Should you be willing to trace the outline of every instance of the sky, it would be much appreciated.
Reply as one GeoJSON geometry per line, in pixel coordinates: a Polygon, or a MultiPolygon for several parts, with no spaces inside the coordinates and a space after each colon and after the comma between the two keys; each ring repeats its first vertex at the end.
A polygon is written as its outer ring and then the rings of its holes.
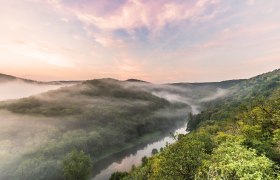
{"type": "Polygon", "coordinates": [[[176,82],[196,82],[217,81],[229,79],[247,78],[276,69],[280,67],[280,1],[274,0],[135,0],[0,0],[0,73],[3,73],[36,80],[48,81],[55,80],[79,80],[110,77],[122,80],[135,78],[157,83],[176,82]]]}

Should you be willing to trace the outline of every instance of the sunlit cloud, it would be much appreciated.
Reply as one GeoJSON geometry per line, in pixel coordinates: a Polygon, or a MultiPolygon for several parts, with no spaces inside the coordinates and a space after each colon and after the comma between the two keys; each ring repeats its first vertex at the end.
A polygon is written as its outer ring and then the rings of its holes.
{"type": "Polygon", "coordinates": [[[66,57],[60,52],[55,51],[54,49],[50,49],[46,47],[40,45],[34,42],[27,42],[27,43],[19,45],[0,45],[0,49],[2,49],[10,51],[10,52],[19,54],[26,57],[32,58],[36,60],[44,62],[52,65],[64,67],[74,67],[74,65],[72,62],[67,59],[70,59],[66,57]]]}
{"type": "Polygon", "coordinates": [[[280,26],[279,22],[280,16],[280,2],[272,0],[263,1],[247,0],[231,0],[227,1],[217,0],[161,0],[157,1],[135,0],[118,0],[114,1],[108,0],[99,1],[95,0],[79,0],[75,1],[63,0],[12,0],[2,2],[0,8],[0,72],[38,79],[83,79],[109,77],[120,79],[137,78],[159,83],[185,81],[213,81],[236,78],[244,78],[280,67],[280,50],[280,26]],[[243,72],[237,72],[239,67],[243,72]],[[258,68],[251,69],[258,64],[258,68]]]}
{"type": "MultiPolygon", "coordinates": [[[[206,0],[190,1],[182,3],[177,3],[180,1],[173,1],[162,0],[158,2],[149,1],[141,0],[128,0],[119,7],[115,9],[109,13],[100,14],[97,9],[99,5],[87,7],[82,1],[80,6],[72,5],[66,1],[51,0],[47,2],[56,8],[59,8],[74,14],[77,18],[83,22],[88,25],[93,25],[101,29],[108,30],[113,30],[122,29],[131,30],[137,28],[146,27],[150,29],[162,29],[165,25],[179,21],[188,20],[193,21],[200,18],[204,18],[209,19],[209,17],[214,17],[215,14],[218,14],[216,10],[212,12],[206,12],[208,6],[218,5],[219,1],[217,0],[206,0]]],[[[103,7],[109,4],[115,2],[106,1],[101,8],[107,8],[103,7]]]]}

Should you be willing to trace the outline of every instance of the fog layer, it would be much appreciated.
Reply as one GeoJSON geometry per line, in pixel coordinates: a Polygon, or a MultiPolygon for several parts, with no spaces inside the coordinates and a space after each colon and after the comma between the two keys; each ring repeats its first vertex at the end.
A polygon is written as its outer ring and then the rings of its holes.
{"type": "Polygon", "coordinates": [[[194,88],[183,86],[178,86],[170,84],[157,85],[153,84],[138,82],[134,82],[132,83],[130,82],[126,84],[128,88],[135,88],[147,91],[158,97],[163,98],[167,100],[172,103],[182,103],[186,104],[190,106],[192,111],[192,114],[198,114],[201,110],[201,103],[212,101],[219,98],[222,98],[230,94],[231,90],[218,87],[201,84],[201,85],[194,88]]]}
{"type": "Polygon", "coordinates": [[[39,177],[38,179],[56,179],[62,175],[62,171],[61,162],[65,155],[75,148],[78,148],[90,154],[95,158],[102,157],[111,149],[120,148],[131,145],[130,143],[137,142],[139,138],[152,133],[162,133],[175,126],[177,122],[186,122],[188,113],[191,111],[195,114],[199,113],[202,102],[210,101],[225,96],[227,91],[214,86],[206,90],[204,86],[202,91],[195,90],[189,87],[181,87],[173,85],[155,85],[147,83],[133,83],[107,79],[97,80],[88,81],[69,87],[65,87],[59,88],[63,85],[54,85],[27,83],[20,80],[2,83],[0,85],[0,100],[20,98],[36,94],[47,91],[49,92],[30,97],[17,100],[0,102],[0,179],[32,179],[39,177]],[[49,90],[60,88],[59,90],[49,91],[49,90]],[[44,174],[43,171],[48,173],[44,174]]]}
{"type": "Polygon", "coordinates": [[[64,85],[57,85],[43,84],[29,83],[19,80],[15,80],[11,81],[5,82],[0,82],[0,101],[4,100],[15,99],[26,97],[37,94],[45,92],[50,90],[54,90],[59,88],[63,86],[64,85]]]}

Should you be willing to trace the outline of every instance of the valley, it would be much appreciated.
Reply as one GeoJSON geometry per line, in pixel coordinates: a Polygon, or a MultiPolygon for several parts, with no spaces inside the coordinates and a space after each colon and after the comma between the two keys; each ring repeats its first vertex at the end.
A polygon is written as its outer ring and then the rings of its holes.
{"type": "MultiPolygon", "coordinates": [[[[92,176],[94,180],[109,178],[111,174],[117,171],[130,171],[132,166],[139,166],[143,157],[150,157],[153,149],[165,149],[166,143],[172,143],[176,141],[169,135],[178,127],[180,133],[187,129],[192,131],[201,126],[207,118],[216,119],[233,116],[240,110],[240,103],[259,95],[268,96],[279,88],[279,69],[275,71],[245,80],[237,80],[209,83],[181,83],[157,85],[137,80],[120,81],[113,79],[100,79],[83,81],[65,85],[50,85],[57,89],[51,90],[47,89],[42,93],[37,92],[33,95],[17,99],[1,101],[0,106],[0,160],[0,179],[54,179],[63,179],[62,162],[66,154],[75,149],[85,152],[91,156],[93,164],[92,176]]],[[[27,87],[26,82],[29,86],[34,81],[21,81],[25,84],[22,88],[27,87]]],[[[9,78],[2,86],[9,85],[9,78]]]]}
{"type": "Polygon", "coordinates": [[[280,5],[280,1],[272,0],[261,1],[253,0],[160,0],[156,1],[136,0],[2,0],[0,10],[0,180],[280,180],[280,5]]]}
{"type": "MultiPolygon", "coordinates": [[[[59,179],[63,176],[61,163],[65,155],[73,149],[79,149],[91,155],[93,162],[97,162],[116,153],[161,137],[169,132],[179,124],[186,123],[190,112],[197,114],[200,109],[201,99],[206,102],[216,98],[222,98],[220,84],[199,84],[194,87],[187,87],[180,85],[175,85],[169,84],[159,85],[143,82],[120,81],[113,79],[100,79],[80,82],[73,85],[68,85],[55,90],[50,91],[19,99],[3,101],[0,103],[1,121],[1,144],[1,178],[31,179],[38,177],[45,179],[59,179]]],[[[230,92],[234,90],[227,89],[222,90],[230,92]]]]}

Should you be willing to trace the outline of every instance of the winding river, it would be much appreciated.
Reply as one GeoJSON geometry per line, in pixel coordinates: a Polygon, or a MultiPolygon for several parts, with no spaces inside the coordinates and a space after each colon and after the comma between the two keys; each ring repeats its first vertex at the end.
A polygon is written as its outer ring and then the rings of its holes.
{"type": "MultiPolygon", "coordinates": [[[[153,149],[159,149],[166,146],[166,143],[174,143],[175,141],[170,135],[166,135],[151,143],[145,144],[140,145],[130,149],[115,154],[111,156],[106,159],[104,159],[95,165],[93,174],[94,174],[92,180],[108,180],[112,173],[116,172],[117,171],[130,171],[133,165],[138,166],[141,164],[141,159],[145,156],[150,157],[153,149]]],[[[176,133],[180,134],[184,134],[189,133],[186,131],[187,125],[188,124],[185,124],[173,131],[176,135],[176,133]]]]}

